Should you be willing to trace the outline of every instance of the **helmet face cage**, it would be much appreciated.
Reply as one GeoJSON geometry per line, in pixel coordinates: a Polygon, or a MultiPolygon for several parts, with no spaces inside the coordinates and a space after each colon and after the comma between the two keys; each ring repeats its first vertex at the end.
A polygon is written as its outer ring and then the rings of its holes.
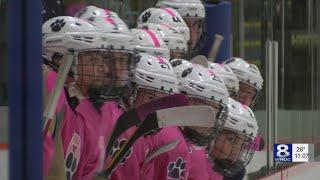
{"type": "Polygon", "coordinates": [[[100,103],[105,101],[119,98],[126,84],[128,83],[132,76],[131,70],[133,69],[134,65],[133,55],[132,52],[123,50],[97,50],[93,51],[92,50],[88,51],[82,51],[78,53],[78,59],[76,63],[75,68],[73,68],[73,72],[76,78],[76,82],[81,89],[87,89],[90,99],[94,102],[100,103]],[[87,59],[91,59],[91,61],[85,60],[87,59]],[[93,72],[93,74],[86,71],[93,72]]]}
{"type": "Polygon", "coordinates": [[[234,88],[229,88],[227,87],[229,94],[230,98],[236,99],[239,95],[239,92],[234,88]]]}
{"type": "Polygon", "coordinates": [[[249,163],[254,153],[254,148],[253,150],[254,142],[254,137],[249,135],[232,129],[224,128],[216,139],[211,142],[207,149],[210,159],[214,164],[214,170],[218,172],[224,176],[230,177],[234,175],[242,169],[244,169],[249,163]]]}
{"type": "Polygon", "coordinates": [[[187,55],[185,51],[179,50],[170,50],[170,59],[182,59],[186,58],[187,55]]]}
{"type": "Polygon", "coordinates": [[[250,107],[251,108],[253,108],[259,97],[260,93],[260,92],[256,87],[249,83],[242,81],[240,81],[239,84],[239,90],[238,94],[235,99],[244,104],[250,107]]]}
{"type": "Polygon", "coordinates": [[[154,88],[149,86],[141,85],[136,84],[135,91],[133,95],[134,105],[134,106],[138,106],[142,104],[158,98],[164,97],[170,94],[174,94],[175,93],[171,91],[167,91],[163,89],[154,88]]]}
{"type": "Polygon", "coordinates": [[[213,100],[198,96],[192,95],[188,95],[188,98],[190,105],[207,105],[212,107],[215,111],[216,116],[216,120],[214,125],[213,128],[195,127],[186,127],[182,128],[182,131],[185,137],[194,144],[200,146],[204,146],[208,145],[209,142],[219,134],[224,125],[226,119],[227,111],[227,106],[226,106],[219,102],[213,100]]]}

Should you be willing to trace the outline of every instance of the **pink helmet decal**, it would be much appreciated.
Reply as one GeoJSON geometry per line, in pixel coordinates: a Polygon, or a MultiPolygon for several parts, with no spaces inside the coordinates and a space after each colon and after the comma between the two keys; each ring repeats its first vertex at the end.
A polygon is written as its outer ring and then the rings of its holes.
{"type": "Polygon", "coordinates": [[[216,75],[213,71],[209,70],[210,77],[211,76],[216,76],[216,75]]]}
{"type": "Polygon", "coordinates": [[[164,10],[173,17],[176,17],[176,14],[172,11],[170,10],[172,9],[164,8],[160,8],[164,10]]]}
{"type": "Polygon", "coordinates": [[[244,110],[248,110],[250,108],[248,106],[242,103],[241,102],[242,107],[244,110]]]}
{"type": "Polygon", "coordinates": [[[157,60],[158,60],[160,64],[165,64],[165,63],[164,59],[158,56],[157,55],[157,60]]]}
{"type": "Polygon", "coordinates": [[[155,47],[160,47],[160,43],[159,40],[153,32],[149,30],[145,29],[143,30],[148,33],[151,38],[153,42],[155,47]]]}

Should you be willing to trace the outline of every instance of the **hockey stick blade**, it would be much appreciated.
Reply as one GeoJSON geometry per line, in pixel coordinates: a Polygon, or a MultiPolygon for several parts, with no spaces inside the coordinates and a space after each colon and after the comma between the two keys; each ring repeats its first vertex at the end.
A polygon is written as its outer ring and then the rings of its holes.
{"type": "Polygon", "coordinates": [[[138,138],[151,132],[164,127],[173,126],[188,126],[209,127],[213,127],[215,123],[215,113],[212,107],[208,106],[181,106],[183,107],[178,107],[165,109],[156,111],[148,115],[146,119],[139,126],[134,133],[130,138],[121,148],[111,161],[108,166],[103,172],[98,174],[103,177],[108,177],[113,170],[121,160],[125,154],[138,138]]]}
{"type": "Polygon", "coordinates": [[[106,151],[106,155],[108,155],[112,148],[112,146],[118,137],[124,132],[128,129],[133,126],[137,126],[146,118],[148,114],[153,112],[157,110],[169,108],[173,107],[186,106],[188,105],[188,100],[185,95],[181,94],[172,94],[174,95],[169,95],[164,97],[158,98],[152,101],[143,104],[138,107],[135,108],[123,113],[118,119],[110,137],[108,141],[108,143],[106,151]]]}
{"type": "Polygon", "coordinates": [[[180,140],[174,140],[160,147],[155,151],[149,154],[146,159],[144,163],[147,163],[156,157],[160,156],[160,155],[172,150],[180,143],[180,140]]]}

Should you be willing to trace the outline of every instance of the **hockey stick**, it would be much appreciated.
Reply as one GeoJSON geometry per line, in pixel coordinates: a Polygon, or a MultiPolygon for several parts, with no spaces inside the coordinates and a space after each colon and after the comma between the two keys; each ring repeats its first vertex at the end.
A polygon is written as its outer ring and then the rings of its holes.
{"type": "Polygon", "coordinates": [[[157,110],[169,108],[173,107],[186,106],[188,105],[188,100],[185,95],[181,94],[172,94],[174,95],[170,95],[160,98],[158,98],[154,100],[141,105],[128,111],[123,113],[118,119],[110,137],[108,141],[108,143],[106,151],[106,156],[109,154],[111,150],[114,143],[119,136],[128,129],[133,126],[137,126],[146,118],[148,114],[153,112],[157,110]]]}
{"type": "Polygon", "coordinates": [[[222,35],[216,34],[215,33],[215,37],[213,45],[209,53],[208,57],[208,61],[214,62],[217,55],[222,42],[224,38],[222,35]]]}
{"type": "Polygon", "coordinates": [[[53,90],[50,96],[44,112],[44,128],[43,133],[44,137],[48,132],[50,132],[54,135],[54,130],[57,122],[54,122],[54,117],[56,108],[59,98],[64,86],[70,69],[73,62],[73,58],[74,58],[73,54],[67,53],[63,56],[62,64],[59,68],[59,69],[57,77],[56,85],[53,90]]]}
{"type": "Polygon", "coordinates": [[[155,151],[150,153],[147,157],[145,161],[145,163],[147,163],[156,157],[173,149],[180,143],[180,140],[174,140],[160,147],[155,151]]]}
{"type": "Polygon", "coordinates": [[[165,109],[156,111],[148,115],[146,119],[139,126],[134,133],[130,138],[123,146],[117,154],[111,160],[108,167],[102,172],[98,174],[103,177],[108,177],[113,170],[121,160],[125,154],[138,138],[151,132],[164,127],[171,126],[188,126],[209,127],[213,127],[215,123],[215,113],[212,107],[208,106],[181,106],[183,107],[178,107],[165,109]]]}

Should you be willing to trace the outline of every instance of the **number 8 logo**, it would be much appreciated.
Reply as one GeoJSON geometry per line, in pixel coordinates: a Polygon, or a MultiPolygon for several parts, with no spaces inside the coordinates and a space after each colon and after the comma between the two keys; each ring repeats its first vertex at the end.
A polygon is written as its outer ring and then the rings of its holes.
{"type": "Polygon", "coordinates": [[[277,155],[276,153],[277,157],[278,157],[282,158],[287,157],[290,155],[290,152],[288,152],[289,147],[287,145],[283,144],[282,145],[278,145],[277,148],[277,155]]]}

